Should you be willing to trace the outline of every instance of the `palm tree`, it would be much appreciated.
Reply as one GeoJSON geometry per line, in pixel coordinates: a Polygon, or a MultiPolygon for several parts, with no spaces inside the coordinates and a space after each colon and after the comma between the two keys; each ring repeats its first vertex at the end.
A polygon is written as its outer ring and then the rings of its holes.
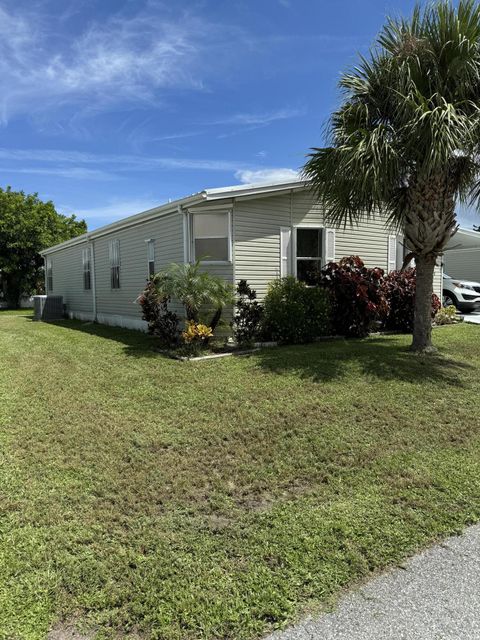
{"type": "Polygon", "coordinates": [[[455,206],[457,202],[478,204],[480,193],[480,5],[472,0],[460,0],[455,8],[448,0],[441,0],[422,9],[417,5],[410,19],[389,19],[368,58],[361,57],[358,67],[342,76],[340,84],[345,96],[340,107],[331,117],[329,131],[329,148],[313,148],[304,168],[304,175],[310,179],[330,221],[337,224],[355,223],[363,217],[374,216],[378,211],[387,213],[390,224],[404,233],[407,245],[416,260],[417,281],[412,349],[417,352],[434,351],[431,342],[431,300],[435,264],[441,255],[447,242],[457,229],[455,206]]]}
{"type": "Polygon", "coordinates": [[[208,324],[214,331],[220,320],[224,307],[234,302],[233,286],[217,276],[201,270],[201,261],[197,259],[196,263],[174,263],[154,276],[153,280],[158,292],[164,297],[176,299],[184,305],[187,321],[199,322],[201,308],[213,309],[213,316],[208,324]]]}

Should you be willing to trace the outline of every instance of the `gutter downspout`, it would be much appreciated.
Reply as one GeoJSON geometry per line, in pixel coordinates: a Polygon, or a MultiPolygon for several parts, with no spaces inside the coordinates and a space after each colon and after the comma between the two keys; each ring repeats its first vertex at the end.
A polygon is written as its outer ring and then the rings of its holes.
{"type": "Polygon", "coordinates": [[[47,286],[47,258],[44,254],[43,256],[44,270],[44,282],[45,294],[48,295],[47,286]]]}
{"type": "Polygon", "coordinates": [[[290,248],[290,269],[291,273],[288,275],[294,275],[296,278],[296,263],[295,256],[296,248],[295,250],[296,240],[296,231],[293,226],[294,220],[293,209],[293,205],[294,191],[293,188],[290,192],[290,248]]]}
{"type": "Polygon", "coordinates": [[[183,252],[184,264],[188,264],[190,260],[190,253],[189,220],[189,212],[180,205],[177,206],[178,213],[182,216],[183,228],[183,252]]]}
{"type": "Polygon", "coordinates": [[[97,322],[97,307],[96,284],[96,280],[95,257],[95,244],[93,239],[89,238],[90,242],[91,255],[92,265],[92,292],[93,314],[93,322],[97,322]]]}

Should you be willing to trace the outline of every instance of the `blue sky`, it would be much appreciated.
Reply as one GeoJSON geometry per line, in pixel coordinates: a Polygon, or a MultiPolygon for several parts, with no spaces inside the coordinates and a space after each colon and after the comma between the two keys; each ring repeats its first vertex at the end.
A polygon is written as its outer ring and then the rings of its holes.
{"type": "MultiPolygon", "coordinates": [[[[388,14],[409,14],[414,1],[352,0],[248,0],[159,2],[155,0],[0,0],[0,161],[1,183],[53,200],[60,211],[85,217],[91,229],[127,215],[205,188],[294,177],[310,146],[321,145],[323,125],[340,98],[336,87],[340,72],[354,65],[358,51],[365,53],[388,14]]],[[[463,219],[470,227],[474,216],[463,219]]]]}

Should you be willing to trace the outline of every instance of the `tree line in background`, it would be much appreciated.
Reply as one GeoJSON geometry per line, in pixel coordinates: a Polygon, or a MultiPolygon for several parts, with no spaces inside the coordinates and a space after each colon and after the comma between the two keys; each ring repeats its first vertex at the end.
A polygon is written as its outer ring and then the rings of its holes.
{"type": "Polygon", "coordinates": [[[44,202],[35,194],[26,194],[22,191],[17,192],[8,187],[0,190],[0,281],[2,286],[0,292],[10,307],[18,308],[21,297],[44,292],[44,270],[43,259],[40,252],[44,249],[79,235],[88,231],[85,220],[77,220],[75,215],[67,216],[58,213],[51,201],[44,202]]]}

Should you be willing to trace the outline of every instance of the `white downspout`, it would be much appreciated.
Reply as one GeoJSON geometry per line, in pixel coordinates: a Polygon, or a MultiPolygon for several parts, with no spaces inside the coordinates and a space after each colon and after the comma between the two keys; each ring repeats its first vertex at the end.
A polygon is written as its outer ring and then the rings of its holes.
{"type": "Polygon", "coordinates": [[[190,253],[189,220],[189,214],[188,210],[183,209],[183,207],[179,204],[178,209],[179,214],[183,216],[183,243],[184,263],[187,264],[190,260],[190,253]]]}
{"type": "Polygon", "coordinates": [[[47,284],[47,256],[43,255],[44,267],[44,281],[45,295],[48,295],[47,284]]]}
{"type": "Polygon", "coordinates": [[[296,245],[296,232],[294,229],[294,218],[293,203],[294,193],[293,188],[290,192],[290,256],[290,269],[291,273],[287,275],[297,276],[296,269],[296,247],[293,245],[296,245]]]}

